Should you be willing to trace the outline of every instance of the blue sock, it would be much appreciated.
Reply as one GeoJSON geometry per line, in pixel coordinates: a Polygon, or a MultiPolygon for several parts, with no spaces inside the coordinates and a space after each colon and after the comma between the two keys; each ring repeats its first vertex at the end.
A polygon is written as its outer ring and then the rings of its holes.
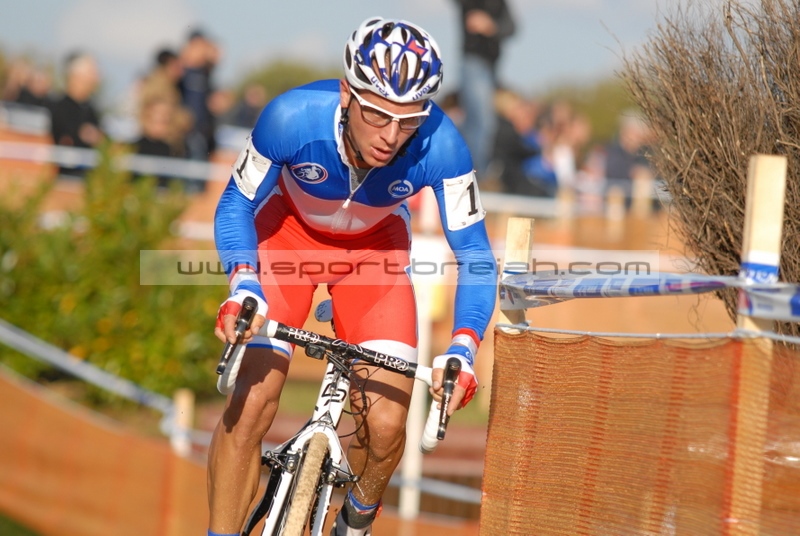
{"type": "Polygon", "coordinates": [[[209,528],[207,535],[208,536],[239,536],[239,533],[233,533],[227,534],[229,533],[224,534],[212,532],[209,528]]]}
{"type": "Polygon", "coordinates": [[[359,502],[354,496],[351,489],[348,493],[347,498],[356,511],[360,514],[364,514],[369,513],[377,509],[380,504],[380,501],[372,505],[365,505],[359,502]]]}

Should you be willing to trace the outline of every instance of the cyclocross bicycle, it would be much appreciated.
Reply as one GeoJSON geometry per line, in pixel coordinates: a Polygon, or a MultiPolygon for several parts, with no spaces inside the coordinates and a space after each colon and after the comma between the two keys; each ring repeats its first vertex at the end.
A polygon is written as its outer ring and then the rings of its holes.
{"type": "MultiPolygon", "coordinates": [[[[269,320],[264,329],[268,337],[275,338],[303,347],[309,357],[328,362],[312,417],[293,437],[277,447],[266,451],[262,457],[262,464],[270,469],[264,495],[247,520],[241,536],[249,536],[261,520],[265,520],[262,536],[322,536],[334,488],[357,482],[359,477],[351,472],[336,429],[347,404],[354,362],[367,363],[432,385],[431,368],[309,331],[289,326],[269,320]]],[[[423,453],[432,452],[445,435],[448,421],[447,409],[461,366],[458,359],[452,358],[446,364],[441,405],[432,402],[419,447],[423,453]]],[[[244,302],[235,326],[239,338],[246,331],[256,308],[255,300],[244,302]]],[[[216,373],[223,374],[230,358],[237,346],[227,342],[216,373]]],[[[330,299],[317,306],[315,315],[319,321],[331,320],[330,299]]]]}

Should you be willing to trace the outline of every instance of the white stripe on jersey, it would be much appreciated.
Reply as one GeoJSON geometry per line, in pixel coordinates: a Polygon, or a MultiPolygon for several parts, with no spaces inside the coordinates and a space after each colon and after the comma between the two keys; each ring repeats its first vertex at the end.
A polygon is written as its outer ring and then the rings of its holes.
{"type": "Polygon", "coordinates": [[[282,170],[283,177],[282,186],[286,191],[284,192],[296,208],[297,214],[304,222],[312,228],[325,234],[358,234],[369,230],[385,218],[393,213],[402,214],[404,219],[408,219],[407,210],[402,208],[403,200],[394,205],[382,207],[368,206],[352,200],[345,206],[345,200],[337,200],[321,199],[307,193],[299,186],[286,168],[282,170]]]}

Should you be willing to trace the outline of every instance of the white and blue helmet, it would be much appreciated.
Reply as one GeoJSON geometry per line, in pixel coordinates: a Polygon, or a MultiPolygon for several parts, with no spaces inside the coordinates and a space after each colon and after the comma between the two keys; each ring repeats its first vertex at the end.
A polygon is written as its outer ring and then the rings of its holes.
{"type": "Polygon", "coordinates": [[[344,52],[344,66],[347,80],[353,88],[368,90],[396,103],[409,103],[433,98],[442,86],[442,64],[438,45],[426,31],[411,22],[374,17],[365,20],[347,41],[344,52]]]}

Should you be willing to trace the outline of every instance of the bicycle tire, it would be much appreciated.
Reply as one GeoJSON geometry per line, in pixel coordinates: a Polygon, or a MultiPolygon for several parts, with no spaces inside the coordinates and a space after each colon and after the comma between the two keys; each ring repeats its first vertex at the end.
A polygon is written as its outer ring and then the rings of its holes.
{"type": "Polygon", "coordinates": [[[308,520],[318,492],[321,472],[324,461],[328,453],[328,439],[325,433],[316,433],[311,438],[299,472],[296,488],[290,504],[283,536],[302,536],[308,520]]]}

